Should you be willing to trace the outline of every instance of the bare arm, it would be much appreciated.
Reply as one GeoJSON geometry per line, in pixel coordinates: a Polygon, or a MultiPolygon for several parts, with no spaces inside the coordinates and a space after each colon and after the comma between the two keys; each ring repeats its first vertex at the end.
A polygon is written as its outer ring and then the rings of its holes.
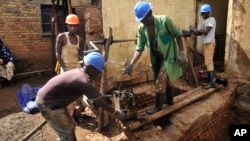
{"type": "Polygon", "coordinates": [[[61,57],[62,53],[62,47],[64,44],[64,38],[66,38],[64,34],[59,34],[57,38],[56,45],[55,47],[56,57],[60,64],[62,68],[66,68],[63,60],[61,57]]]}
{"type": "Polygon", "coordinates": [[[213,28],[209,26],[207,26],[206,29],[195,30],[192,32],[196,35],[203,35],[201,34],[207,35],[207,33],[213,28]]]}
{"type": "Polygon", "coordinates": [[[136,51],[135,50],[132,60],[131,59],[130,64],[134,65],[139,59],[141,56],[142,52],[136,51]]]}
{"type": "Polygon", "coordinates": [[[179,49],[179,51],[184,51],[183,42],[183,41],[181,37],[177,38],[176,38],[179,49]]]}
{"type": "Polygon", "coordinates": [[[115,111],[113,107],[109,106],[111,105],[109,104],[100,97],[101,98],[99,98],[93,101],[95,102],[95,103],[105,110],[111,113],[115,113],[113,112],[115,111]]]}

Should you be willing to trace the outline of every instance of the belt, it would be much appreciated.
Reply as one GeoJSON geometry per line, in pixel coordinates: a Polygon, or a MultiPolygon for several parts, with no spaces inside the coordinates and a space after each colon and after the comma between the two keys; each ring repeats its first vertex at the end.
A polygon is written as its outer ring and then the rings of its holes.
{"type": "Polygon", "coordinates": [[[36,102],[45,106],[45,107],[50,109],[51,110],[55,110],[63,107],[60,106],[58,106],[51,104],[45,103],[43,99],[38,96],[37,95],[36,102]]]}

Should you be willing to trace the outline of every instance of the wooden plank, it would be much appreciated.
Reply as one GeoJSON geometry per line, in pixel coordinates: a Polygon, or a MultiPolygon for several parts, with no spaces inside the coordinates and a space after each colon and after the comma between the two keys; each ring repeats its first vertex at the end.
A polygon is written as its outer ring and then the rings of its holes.
{"type": "Polygon", "coordinates": [[[216,87],[218,88],[211,88],[207,90],[198,88],[196,92],[194,90],[193,92],[195,93],[186,93],[187,97],[184,98],[184,97],[179,101],[174,104],[174,105],[169,106],[158,112],[154,114],[150,115],[143,116],[145,117],[145,118],[135,122],[131,123],[128,125],[127,125],[130,130],[134,130],[138,128],[143,125],[144,125],[153,121],[169,114],[185,106],[202,98],[209,95],[210,94],[223,87],[220,85],[216,87]]]}
{"type": "MultiPolygon", "coordinates": [[[[202,88],[200,85],[199,87],[192,89],[177,96],[175,96],[173,100],[174,100],[174,104],[175,103],[182,100],[183,99],[193,94],[202,90],[202,88]]],[[[153,106],[149,106],[151,107],[147,107],[137,111],[137,113],[143,113],[147,110],[151,108],[153,108],[153,106]]]]}
{"type": "Polygon", "coordinates": [[[48,122],[45,120],[43,120],[39,125],[34,128],[27,134],[20,140],[22,141],[26,141],[40,129],[48,122]]]}
{"type": "Polygon", "coordinates": [[[193,61],[191,59],[190,52],[190,48],[189,50],[190,46],[188,42],[187,37],[184,37],[185,46],[187,51],[187,54],[188,64],[190,68],[194,79],[197,87],[199,86],[198,80],[194,71],[193,65],[193,61]]]}
{"type": "Polygon", "coordinates": [[[49,71],[53,71],[53,69],[46,69],[42,70],[34,71],[21,73],[13,74],[16,76],[20,76],[32,74],[45,72],[49,71]]]}
{"type": "Polygon", "coordinates": [[[68,8],[68,13],[71,14],[72,14],[72,11],[71,0],[67,0],[68,8]]]}
{"type": "MultiPolygon", "coordinates": [[[[106,42],[103,54],[104,55],[105,63],[107,62],[109,53],[109,48],[111,44],[112,38],[112,29],[109,27],[108,37],[106,42]]],[[[107,84],[107,76],[106,67],[104,67],[104,69],[101,80],[100,92],[103,96],[106,92],[107,84]]],[[[96,130],[101,131],[103,129],[104,123],[104,111],[101,107],[99,110],[98,125],[98,129],[96,130]]]]}
{"type": "Polygon", "coordinates": [[[197,87],[188,91],[181,94],[175,97],[174,98],[174,103],[175,103],[182,100],[187,97],[195,93],[197,93],[203,90],[202,86],[198,86],[200,87],[197,87]]]}

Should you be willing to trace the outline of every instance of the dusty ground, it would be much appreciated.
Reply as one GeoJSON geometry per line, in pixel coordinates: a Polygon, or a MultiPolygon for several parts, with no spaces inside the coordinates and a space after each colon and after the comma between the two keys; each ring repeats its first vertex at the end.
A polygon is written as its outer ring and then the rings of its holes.
{"type": "MultiPolygon", "coordinates": [[[[0,100],[1,98],[0,107],[0,123],[2,123],[0,126],[0,135],[1,141],[7,141],[26,140],[25,136],[33,130],[45,120],[40,113],[30,114],[23,112],[18,103],[17,90],[21,89],[22,85],[26,83],[34,87],[42,86],[44,84],[54,75],[52,74],[40,74],[42,75],[37,75],[15,80],[13,84],[8,83],[4,83],[4,84],[0,90],[0,100]]],[[[103,141],[107,140],[108,141],[128,140],[128,133],[125,134],[121,129],[117,128],[115,121],[113,125],[105,127],[101,133],[95,131],[97,128],[95,115],[88,110],[83,113],[80,119],[80,124],[76,128],[76,133],[78,141],[88,140],[103,141]]],[[[45,124],[42,128],[37,130],[35,134],[28,138],[28,141],[47,141],[56,140],[57,135],[52,128],[45,124]]],[[[152,124],[148,127],[146,126],[145,128],[151,128],[150,133],[155,132],[153,139],[159,138],[160,141],[161,136],[156,133],[160,130],[157,126],[152,128],[152,124]]],[[[143,140],[143,138],[147,138],[149,141],[150,136],[145,135],[135,140],[143,140]]],[[[165,122],[160,124],[166,124],[165,122]]],[[[129,136],[132,137],[131,133],[129,136]]]]}
{"type": "MultiPolygon", "coordinates": [[[[36,75],[31,77],[31,76],[27,78],[23,78],[19,80],[15,80],[12,84],[5,82],[0,89],[0,101],[1,99],[0,106],[0,137],[1,141],[15,141],[19,140],[36,141],[47,141],[56,140],[57,135],[56,134],[51,127],[49,127],[46,123],[40,128],[30,137],[26,138],[29,133],[41,124],[44,120],[40,113],[30,114],[23,112],[18,103],[17,90],[21,89],[23,84],[28,84],[33,87],[41,86],[47,82],[53,75],[44,74],[40,75],[36,75]]],[[[80,119],[80,124],[76,126],[76,134],[78,141],[115,141],[128,140],[127,135],[118,127],[113,125],[117,125],[115,121],[111,126],[105,126],[102,132],[97,132],[95,131],[97,128],[95,115],[87,109],[83,113],[80,119]]],[[[157,130],[154,132],[158,132],[157,130]]]]}
{"type": "MultiPolygon", "coordinates": [[[[30,132],[41,123],[45,120],[39,113],[33,114],[28,114],[23,112],[18,103],[18,99],[16,91],[20,89],[24,83],[29,84],[34,87],[43,85],[48,80],[53,76],[46,74],[44,75],[34,76],[20,80],[15,81],[12,85],[8,84],[3,85],[0,89],[0,136],[1,141],[14,141],[21,140],[30,132]]],[[[113,126],[109,126],[104,129],[101,133],[95,131],[96,127],[96,119],[92,112],[86,111],[80,119],[81,123],[76,127],[76,133],[78,141],[123,141],[121,140],[128,141],[127,137],[124,132],[117,128],[113,126]]],[[[156,121],[156,124],[150,124],[143,127],[141,131],[138,131],[135,135],[140,139],[136,138],[137,141],[159,141],[165,138],[163,133],[162,126],[166,126],[170,123],[165,119],[162,123],[161,119],[158,121],[156,121]],[[160,124],[161,126],[156,126],[160,124]]],[[[29,141],[47,141],[56,140],[57,134],[52,130],[53,129],[46,124],[27,140],[29,141]]]]}
{"type": "MultiPolygon", "coordinates": [[[[27,134],[44,121],[43,117],[38,113],[34,114],[30,114],[23,112],[18,103],[18,99],[16,91],[20,89],[22,85],[26,83],[34,87],[43,85],[52,75],[44,75],[40,76],[33,76],[33,77],[15,81],[11,86],[9,83],[4,83],[0,91],[0,101],[1,99],[0,106],[0,137],[1,141],[15,141],[23,139],[26,134],[27,134]]],[[[99,134],[93,131],[96,129],[95,120],[94,116],[83,115],[80,119],[82,122],[76,127],[76,131],[77,137],[79,141],[84,140],[84,138],[91,138],[99,140],[109,140],[108,138],[99,134]]],[[[47,141],[56,140],[56,135],[54,131],[46,124],[32,136],[27,140],[32,141],[47,141]]],[[[112,135],[112,130],[109,132],[105,131],[107,135],[112,135]]]]}

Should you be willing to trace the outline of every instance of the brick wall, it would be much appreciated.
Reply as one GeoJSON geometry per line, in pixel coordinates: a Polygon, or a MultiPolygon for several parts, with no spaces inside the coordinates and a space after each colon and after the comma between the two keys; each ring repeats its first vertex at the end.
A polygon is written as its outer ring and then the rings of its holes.
{"type": "Polygon", "coordinates": [[[15,59],[23,63],[23,71],[30,71],[36,69],[40,69],[47,68],[51,67],[51,63],[50,65],[52,55],[50,54],[51,50],[50,38],[41,38],[40,35],[39,9],[38,9],[37,5],[24,3],[24,0],[19,1],[1,1],[0,13],[2,13],[0,16],[1,19],[0,24],[1,27],[0,36],[2,36],[4,40],[6,45],[10,48],[13,54],[15,59]]]}
{"type": "Polygon", "coordinates": [[[192,140],[197,141],[203,140],[201,141],[211,141],[224,140],[224,141],[228,140],[229,134],[228,135],[229,127],[229,123],[231,123],[232,119],[229,117],[232,117],[232,114],[229,109],[228,105],[224,105],[227,107],[222,107],[218,110],[213,113],[212,116],[209,116],[205,117],[205,116],[194,123],[193,123],[195,126],[187,131],[185,135],[184,135],[179,139],[177,140],[182,141],[188,141],[192,140]]]}
{"type": "Polygon", "coordinates": [[[173,113],[170,119],[170,124],[163,130],[168,131],[165,136],[169,136],[168,140],[189,141],[225,141],[229,140],[229,124],[233,123],[233,118],[234,114],[232,110],[233,105],[236,92],[237,84],[230,83],[225,89],[214,93],[207,97],[194,103],[179,110],[173,113]]]}
{"type": "MultiPolygon", "coordinates": [[[[16,67],[16,73],[34,71],[53,68],[54,67],[53,60],[55,57],[53,53],[54,49],[52,42],[51,36],[41,36],[40,11],[40,3],[36,2],[37,1],[32,2],[28,2],[25,0],[10,0],[6,1],[2,0],[0,2],[0,20],[1,18],[0,25],[1,29],[0,32],[0,36],[4,39],[5,43],[11,50],[14,56],[16,67]]],[[[84,7],[89,6],[84,3],[86,5],[81,5],[78,7],[74,7],[79,15],[83,17],[84,7]]],[[[81,22],[79,30],[80,35],[83,36],[84,34],[84,24],[81,22]]],[[[83,21],[82,19],[80,16],[80,20],[83,21]]]]}

